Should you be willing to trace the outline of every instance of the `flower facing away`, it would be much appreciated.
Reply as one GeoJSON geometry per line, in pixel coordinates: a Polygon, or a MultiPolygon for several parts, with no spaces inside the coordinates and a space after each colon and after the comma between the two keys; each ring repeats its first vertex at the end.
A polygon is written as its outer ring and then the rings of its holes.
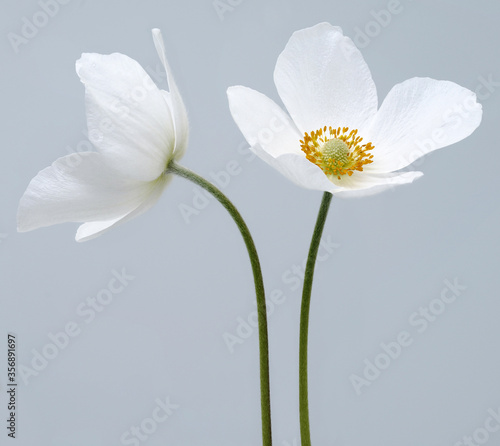
{"type": "Polygon", "coordinates": [[[89,138],[96,148],[96,152],[84,152],[79,154],[77,164],[72,154],[59,158],[49,167],[39,172],[29,185],[20,201],[18,212],[18,231],[23,232],[63,222],[81,222],[76,235],[76,241],[84,241],[95,237],[110,229],[143,213],[156,203],[171,177],[165,173],[169,161],[180,159],[184,154],[188,140],[188,123],[186,110],[166,59],[163,40],[159,29],[153,29],[153,37],[156,48],[167,75],[169,91],[160,90],[141,66],[134,60],[122,54],[116,53],[110,55],[84,54],[76,63],[76,70],[85,88],[87,122],[89,138]]]}
{"type": "Polygon", "coordinates": [[[393,87],[379,109],[376,88],[370,72],[360,52],[351,40],[343,35],[342,30],[327,23],[321,23],[316,26],[295,32],[276,62],[274,78],[278,93],[289,114],[266,96],[247,87],[235,86],[228,89],[229,104],[232,116],[254,152],[261,158],[295,183],[306,188],[327,191],[339,196],[360,196],[376,193],[395,185],[409,183],[421,176],[422,172],[400,171],[423,155],[461,140],[471,134],[481,123],[482,109],[474,93],[454,83],[426,78],[412,78],[393,87]]]}

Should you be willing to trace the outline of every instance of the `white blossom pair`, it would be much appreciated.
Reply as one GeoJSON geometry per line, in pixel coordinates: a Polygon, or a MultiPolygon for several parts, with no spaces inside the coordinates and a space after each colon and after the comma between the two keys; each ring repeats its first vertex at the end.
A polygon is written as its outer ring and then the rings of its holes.
{"type": "MultiPolygon", "coordinates": [[[[482,111],[474,93],[454,83],[426,78],[412,78],[393,87],[379,108],[376,89],[369,68],[351,39],[343,35],[342,30],[325,22],[293,34],[277,61],[273,80],[288,113],[266,96],[247,87],[237,86],[227,89],[232,116],[254,152],[267,163],[298,185],[342,196],[358,196],[376,193],[394,185],[409,183],[421,176],[421,172],[400,172],[420,156],[459,141],[471,134],[481,123],[482,111]],[[262,138],[262,129],[274,128],[270,137],[262,138]]],[[[188,124],[186,110],[166,59],[160,30],[153,30],[155,44],[168,76],[169,92],[160,90],[137,62],[122,54],[83,54],[75,68],[85,86],[88,132],[98,152],[83,153],[80,164],[74,168],[63,156],[37,175],[31,182],[21,200],[18,215],[18,231],[26,231],[62,222],[82,222],[75,237],[79,241],[88,240],[146,211],[157,201],[171,177],[166,171],[170,161],[180,159],[188,144],[188,124]]]]}

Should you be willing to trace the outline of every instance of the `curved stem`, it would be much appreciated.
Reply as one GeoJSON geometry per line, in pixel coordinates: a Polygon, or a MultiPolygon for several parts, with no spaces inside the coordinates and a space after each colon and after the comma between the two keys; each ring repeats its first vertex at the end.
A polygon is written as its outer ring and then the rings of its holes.
{"type": "Polygon", "coordinates": [[[300,323],[299,348],[299,400],[300,422],[301,446],[311,446],[308,401],[308,337],[309,315],[311,295],[315,265],[318,251],[324,226],[332,197],[332,193],[324,192],[309,250],[304,279],[301,308],[300,323]]]}
{"type": "Polygon", "coordinates": [[[261,412],[262,418],[262,428],[263,446],[272,446],[270,390],[269,367],[269,356],[266,303],[264,286],[260,264],[257,251],[248,228],[240,213],[227,197],[214,185],[190,170],[171,162],[168,167],[165,173],[172,173],[189,180],[203,188],[213,195],[225,208],[229,213],[235,222],[243,238],[247,248],[253,272],[257,304],[260,359],[261,412]]]}

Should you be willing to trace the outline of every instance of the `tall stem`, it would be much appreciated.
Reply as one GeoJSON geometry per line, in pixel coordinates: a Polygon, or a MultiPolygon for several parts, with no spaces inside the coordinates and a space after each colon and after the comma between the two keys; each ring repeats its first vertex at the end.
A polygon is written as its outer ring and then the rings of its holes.
{"type": "Polygon", "coordinates": [[[315,265],[318,251],[324,226],[332,198],[332,193],[324,192],[310,246],[306,267],[303,288],[300,321],[299,350],[299,401],[301,446],[311,446],[309,417],[308,398],[308,336],[309,316],[311,295],[315,265]]]}
{"type": "Polygon", "coordinates": [[[214,185],[190,170],[171,162],[166,172],[178,175],[189,180],[203,188],[213,195],[225,208],[229,213],[235,222],[244,240],[250,259],[253,272],[257,304],[260,359],[261,412],[262,420],[262,430],[263,446],[272,446],[270,387],[269,368],[269,353],[268,340],[267,317],[265,294],[263,279],[258,254],[249,230],[245,222],[237,209],[225,195],[214,185]]]}

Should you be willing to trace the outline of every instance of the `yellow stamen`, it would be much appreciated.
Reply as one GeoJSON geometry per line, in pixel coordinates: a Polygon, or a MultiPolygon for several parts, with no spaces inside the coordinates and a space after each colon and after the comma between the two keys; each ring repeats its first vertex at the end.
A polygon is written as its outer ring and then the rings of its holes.
{"type": "Polygon", "coordinates": [[[351,176],[354,171],[363,171],[363,166],[372,163],[373,154],[367,153],[374,148],[372,143],[361,144],[363,138],[357,135],[359,131],[356,129],[349,131],[349,127],[335,128],[325,126],[317,130],[304,134],[304,139],[300,141],[301,149],[305,154],[307,159],[321,168],[327,176],[335,176],[340,180],[345,175],[351,176]]]}

